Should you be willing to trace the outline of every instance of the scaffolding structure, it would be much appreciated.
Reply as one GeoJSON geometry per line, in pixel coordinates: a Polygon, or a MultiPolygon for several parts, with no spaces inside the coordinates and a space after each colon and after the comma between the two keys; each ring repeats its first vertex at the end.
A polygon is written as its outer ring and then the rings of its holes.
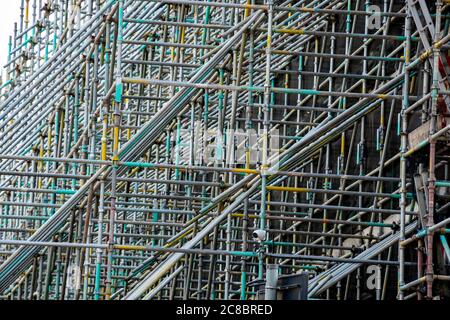
{"type": "Polygon", "coordinates": [[[257,299],[254,283],[278,276],[307,273],[309,299],[361,300],[366,299],[450,299],[450,249],[448,242],[450,215],[450,82],[449,51],[450,4],[445,1],[404,0],[21,0],[21,16],[10,39],[6,78],[0,90],[0,299],[22,300],[257,299]]]}

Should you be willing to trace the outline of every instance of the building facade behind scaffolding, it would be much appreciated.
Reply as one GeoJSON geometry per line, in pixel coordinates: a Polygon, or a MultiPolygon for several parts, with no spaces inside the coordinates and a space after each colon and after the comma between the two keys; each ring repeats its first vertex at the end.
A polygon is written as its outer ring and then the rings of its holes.
{"type": "Polygon", "coordinates": [[[22,300],[255,299],[329,299],[338,300],[449,299],[449,293],[450,151],[449,44],[450,8],[444,1],[401,0],[285,0],[21,0],[21,14],[10,39],[6,78],[0,88],[0,299],[22,300]],[[297,295],[291,287],[302,287],[297,295]]]}

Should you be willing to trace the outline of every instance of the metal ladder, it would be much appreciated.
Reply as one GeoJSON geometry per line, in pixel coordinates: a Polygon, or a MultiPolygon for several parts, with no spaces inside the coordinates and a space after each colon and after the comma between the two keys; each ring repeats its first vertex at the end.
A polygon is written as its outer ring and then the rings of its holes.
{"type": "MultiPolygon", "coordinates": [[[[408,9],[412,16],[417,29],[419,33],[420,38],[425,50],[432,50],[432,45],[433,39],[435,32],[435,26],[428,8],[426,1],[422,0],[408,0],[408,9]]],[[[439,78],[439,89],[443,91],[447,90],[444,83],[449,81],[450,70],[450,66],[448,65],[447,58],[441,51],[440,56],[442,64],[444,68],[445,78],[442,78],[441,72],[438,72],[439,78]]],[[[445,95],[444,100],[446,103],[448,111],[450,112],[450,97],[445,95]]],[[[429,57],[431,65],[433,62],[433,57],[432,55],[429,57]]]]}
{"type": "Polygon", "coordinates": [[[424,182],[429,177],[425,174],[415,174],[414,179],[416,194],[418,206],[419,220],[420,225],[419,225],[422,229],[426,228],[427,222],[427,218],[428,212],[427,208],[428,200],[428,196],[427,192],[428,192],[426,185],[424,182]]]}

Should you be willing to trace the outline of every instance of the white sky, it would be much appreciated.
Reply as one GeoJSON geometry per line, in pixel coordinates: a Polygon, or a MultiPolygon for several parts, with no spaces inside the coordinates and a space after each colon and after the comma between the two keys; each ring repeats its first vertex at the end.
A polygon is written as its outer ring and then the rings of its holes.
{"type": "Polygon", "coordinates": [[[0,0],[0,65],[2,70],[7,61],[9,36],[13,34],[14,26],[14,22],[18,22],[20,17],[20,8],[21,0],[0,0]]]}

